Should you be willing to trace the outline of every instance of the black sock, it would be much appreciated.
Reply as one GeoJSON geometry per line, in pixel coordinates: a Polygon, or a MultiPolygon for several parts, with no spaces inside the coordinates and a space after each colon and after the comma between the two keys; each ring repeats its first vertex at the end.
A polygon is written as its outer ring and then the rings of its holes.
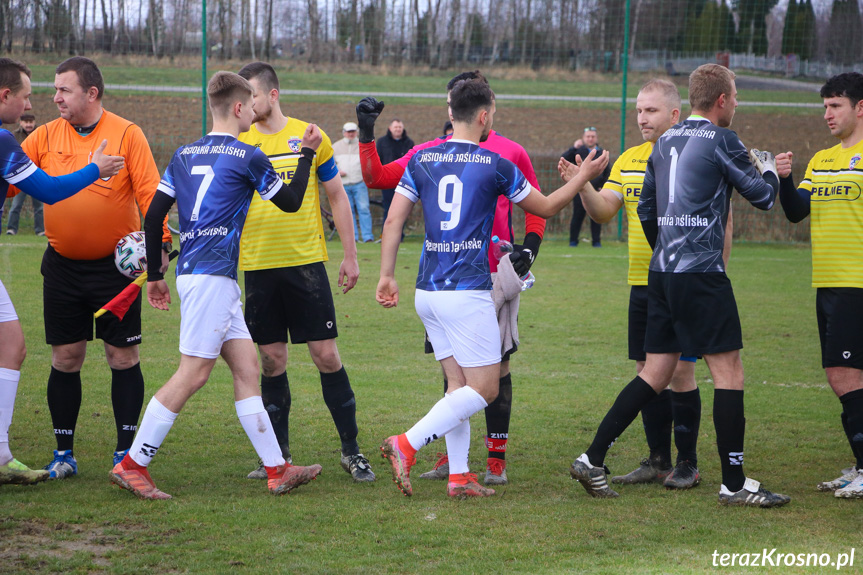
{"type": "Polygon", "coordinates": [[[672,408],[671,397],[671,392],[666,389],[661,392],[652,400],[642,407],[641,412],[642,420],[649,449],[651,461],[664,469],[670,467],[671,453],[672,408]]]}
{"type": "Polygon", "coordinates": [[[80,372],[67,373],[59,371],[52,367],[48,380],[47,391],[47,398],[58,451],[73,450],[75,428],[81,403],[82,391],[80,372]]]}
{"type": "Polygon", "coordinates": [[[746,479],[743,469],[743,459],[745,428],[743,390],[715,389],[714,394],[713,418],[717,439],[717,446],[721,462],[722,476],[722,483],[732,492],[736,492],[742,489],[746,479]]]}
{"type": "Polygon", "coordinates": [[[675,444],[678,450],[677,463],[688,461],[697,467],[697,443],[700,425],[701,413],[701,403],[700,392],[698,388],[688,392],[671,392],[675,444]]]}
{"type": "Polygon", "coordinates": [[[116,451],[124,451],[131,447],[135,434],[143,405],[145,386],[139,363],[125,370],[112,369],[112,380],[111,395],[117,435],[116,451]]]}
{"type": "Polygon", "coordinates": [[[343,366],[339,371],[332,373],[320,373],[323,396],[326,404],[330,411],[341,441],[341,452],[346,455],[354,455],[359,453],[359,447],[356,439],[358,435],[358,429],[356,421],[356,405],[355,396],[345,370],[343,366]]]}
{"type": "Polygon", "coordinates": [[[616,440],[636,418],[639,412],[646,403],[653,400],[657,395],[653,388],[637,375],[619,394],[598,428],[593,442],[586,452],[591,464],[595,466],[603,466],[606,452],[616,440]]]}
{"type": "Polygon", "coordinates": [[[863,388],[846,393],[839,398],[843,406],[845,418],[847,422],[846,433],[851,447],[856,459],[856,467],[863,470],[863,388]]]}
{"type": "Polygon", "coordinates": [[[511,373],[499,379],[499,393],[496,399],[485,408],[485,416],[487,427],[486,445],[488,449],[488,457],[504,460],[509,428],[512,402],[512,388],[511,373]]]}
{"type": "Polygon", "coordinates": [[[287,460],[291,457],[289,443],[289,416],[291,405],[291,396],[288,378],[285,371],[281,374],[273,377],[261,376],[261,382],[262,400],[271,422],[283,457],[287,460]]]}

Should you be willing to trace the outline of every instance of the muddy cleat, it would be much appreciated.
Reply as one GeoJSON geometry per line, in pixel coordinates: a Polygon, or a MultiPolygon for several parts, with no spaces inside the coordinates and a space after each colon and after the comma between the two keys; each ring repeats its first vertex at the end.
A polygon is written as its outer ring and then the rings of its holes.
{"type": "Polygon", "coordinates": [[[856,467],[852,466],[852,467],[841,470],[841,476],[833,480],[819,483],[816,487],[819,491],[830,492],[834,492],[838,489],[841,489],[845,487],[855,479],[857,478],[858,474],[856,467]]]}
{"type": "Polygon", "coordinates": [[[110,478],[111,482],[123,489],[130,491],[141,499],[150,500],[164,500],[171,499],[172,496],[161,491],[156,487],[146,468],[128,469],[120,462],[114,466],[110,474],[110,478]]]}
{"type": "Polygon", "coordinates": [[[655,458],[645,458],[641,462],[639,467],[633,471],[623,476],[616,476],[611,479],[612,483],[619,484],[635,484],[658,483],[663,483],[672,471],[671,466],[655,458]]]}
{"type": "Polygon", "coordinates": [[[296,466],[286,463],[276,467],[265,467],[268,477],[268,487],[270,492],[275,495],[280,495],[288,493],[298,486],[306,484],[315,479],[322,470],[321,465],[316,464],[309,466],[296,466]]]}
{"type": "Polygon", "coordinates": [[[834,492],[835,497],[849,499],[858,499],[863,498],[863,471],[858,471],[856,478],[843,487],[838,489],[834,492]]]}
{"type": "Polygon", "coordinates": [[[449,477],[449,472],[448,455],[444,453],[436,453],[437,460],[434,466],[431,470],[424,473],[419,476],[420,479],[443,480],[447,480],[449,477]]]}
{"type": "MultiPolygon", "coordinates": [[[[258,464],[258,468],[254,470],[247,475],[247,478],[249,479],[268,480],[266,469],[262,461],[259,458],[258,464]]],[[[292,458],[289,456],[285,458],[287,464],[292,464],[292,458]]]]}
{"type": "Polygon", "coordinates": [[[665,479],[663,483],[667,489],[688,489],[697,486],[700,482],[700,475],[698,470],[689,460],[685,460],[678,463],[668,476],[665,479]]]}
{"type": "Polygon", "coordinates": [[[471,497],[487,497],[495,495],[495,490],[483,486],[478,483],[476,474],[470,473],[463,473],[449,476],[449,480],[447,488],[447,495],[450,497],[465,499],[471,497]]]}
{"type": "Polygon", "coordinates": [[[47,480],[50,473],[46,470],[32,470],[14,458],[6,464],[0,467],[0,485],[5,484],[9,484],[28,485],[38,483],[47,480]]]}
{"type": "Polygon", "coordinates": [[[120,451],[115,451],[113,454],[113,465],[116,465],[121,462],[126,455],[129,451],[129,449],[124,450],[120,451]]]}
{"type": "Polygon", "coordinates": [[[416,461],[415,457],[408,458],[400,449],[398,443],[398,436],[389,436],[383,443],[381,447],[382,457],[391,463],[393,480],[401,491],[407,496],[412,496],[412,488],[410,480],[410,470],[416,461]]]}
{"type": "Polygon", "coordinates": [[[579,458],[575,460],[571,466],[570,473],[572,478],[578,480],[585,489],[592,497],[605,498],[614,498],[619,497],[619,494],[610,488],[607,483],[607,477],[608,471],[605,466],[597,467],[591,465],[586,454],[582,454],[579,458]]]}
{"type": "Polygon", "coordinates": [[[786,495],[771,492],[761,487],[760,482],[747,477],[742,489],[734,493],[727,489],[724,483],[721,487],[719,498],[719,503],[723,505],[734,506],[746,506],[766,508],[779,507],[790,502],[791,498],[786,495]]]}
{"type": "Polygon", "coordinates": [[[506,473],[506,460],[495,458],[487,458],[487,468],[484,480],[484,485],[507,485],[508,481],[506,473]]]}
{"type": "Polygon", "coordinates": [[[49,472],[49,479],[62,479],[73,476],[77,474],[77,462],[73,455],[71,450],[66,450],[62,451],[54,450],[54,459],[43,468],[49,472]]]}
{"type": "Polygon", "coordinates": [[[346,455],[342,454],[340,460],[342,468],[352,476],[355,482],[374,482],[376,477],[371,468],[367,459],[362,453],[352,455],[346,455]]]}

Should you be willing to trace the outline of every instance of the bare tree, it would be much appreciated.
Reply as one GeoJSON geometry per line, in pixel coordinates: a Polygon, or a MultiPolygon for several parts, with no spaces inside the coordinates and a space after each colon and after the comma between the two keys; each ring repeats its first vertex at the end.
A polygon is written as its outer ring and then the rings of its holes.
{"type": "Polygon", "coordinates": [[[273,8],[274,0],[265,0],[266,19],[265,30],[265,38],[263,52],[264,50],[264,56],[266,60],[270,60],[272,56],[272,42],[273,20],[273,8]]]}
{"type": "Polygon", "coordinates": [[[125,0],[118,0],[117,24],[116,33],[114,40],[120,44],[120,48],[121,54],[127,54],[131,49],[131,38],[129,34],[127,25],[125,0]]]}
{"type": "Polygon", "coordinates": [[[434,6],[434,10],[432,10],[432,4],[433,0],[428,0],[428,8],[425,16],[426,24],[428,59],[429,63],[433,63],[433,55],[435,51],[435,44],[437,40],[436,33],[436,25],[438,18],[441,5],[441,0],[437,0],[434,6]]]}
{"type": "Polygon", "coordinates": [[[14,27],[12,20],[11,0],[0,0],[0,46],[4,46],[7,52],[11,51],[12,37],[12,31],[14,27]]]}
{"type": "Polygon", "coordinates": [[[317,0],[307,0],[308,26],[308,61],[311,63],[318,63],[320,56],[320,49],[319,42],[321,13],[319,13],[317,0]]]}
{"type": "Polygon", "coordinates": [[[44,48],[43,31],[43,15],[42,0],[33,0],[33,18],[34,22],[33,37],[31,45],[31,50],[36,53],[42,52],[44,48]]]}
{"type": "Polygon", "coordinates": [[[467,63],[469,59],[472,36],[475,24],[474,11],[476,7],[476,0],[472,6],[470,0],[466,0],[466,8],[465,13],[467,17],[464,28],[464,32],[462,37],[463,43],[463,47],[461,59],[462,63],[467,63]]]}
{"type": "Polygon", "coordinates": [[[240,0],[240,58],[244,59],[248,58],[250,51],[249,41],[251,37],[251,30],[250,0],[240,0]]]}
{"type": "Polygon", "coordinates": [[[105,0],[101,0],[102,28],[102,35],[99,43],[99,47],[102,51],[110,53],[112,50],[112,41],[114,32],[113,29],[113,11],[111,14],[110,19],[107,9],[105,0]]]}
{"type": "Polygon", "coordinates": [[[219,22],[219,28],[221,43],[221,57],[224,59],[232,59],[233,36],[232,33],[233,28],[232,9],[231,0],[218,0],[219,22]]]}

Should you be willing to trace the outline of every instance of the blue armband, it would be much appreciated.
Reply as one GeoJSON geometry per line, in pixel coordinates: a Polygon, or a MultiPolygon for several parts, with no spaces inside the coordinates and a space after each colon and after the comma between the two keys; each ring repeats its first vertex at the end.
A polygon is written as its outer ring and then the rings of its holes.
{"type": "Polygon", "coordinates": [[[317,177],[323,182],[331,181],[339,172],[338,168],[336,165],[334,158],[331,158],[319,166],[317,170],[317,177]]]}
{"type": "Polygon", "coordinates": [[[50,205],[68,198],[96,181],[99,177],[99,168],[95,163],[91,163],[82,169],[67,175],[54,177],[50,176],[39,168],[27,178],[15,184],[21,191],[41,201],[50,205]]]}

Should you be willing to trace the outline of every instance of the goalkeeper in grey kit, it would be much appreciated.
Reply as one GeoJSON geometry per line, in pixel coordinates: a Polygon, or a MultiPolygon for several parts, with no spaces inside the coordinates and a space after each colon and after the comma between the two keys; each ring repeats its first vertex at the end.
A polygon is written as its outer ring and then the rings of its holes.
{"type": "Polygon", "coordinates": [[[691,73],[689,97],[693,115],[670,129],[658,140],[648,162],[637,211],[646,236],[653,250],[648,277],[648,311],[645,341],[646,363],[644,369],[623,389],[600,425],[591,445],[571,466],[571,473],[593,497],[618,497],[608,485],[604,459],[609,448],[637,416],[641,408],[668,386],[681,354],[704,357],[714,379],[714,422],[722,470],[719,504],[776,508],[789,502],[790,497],[768,491],[743,473],[744,430],[743,395],[742,336],[737,307],[722,257],[732,187],[759,210],[771,209],[779,188],[779,176],[790,176],[790,161],[785,153],[780,156],[781,171],[771,154],[755,151],[750,155],[736,134],[729,129],[738,103],[733,71],[715,64],[705,64],[691,73]]]}

